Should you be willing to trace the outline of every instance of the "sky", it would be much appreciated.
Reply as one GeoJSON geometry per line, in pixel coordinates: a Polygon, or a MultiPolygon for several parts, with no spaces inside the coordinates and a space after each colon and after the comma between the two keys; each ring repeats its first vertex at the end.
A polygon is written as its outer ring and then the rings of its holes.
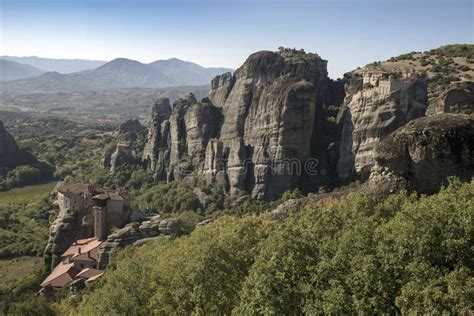
{"type": "Polygon", "coordinates": [[[177,58],[197,63],[207,67],[221,67],[238,68],[251,53],[261,50],[276,50],[281,46],[295,48],[317,53],[328,62],[329,77],[337,78],[346,72],[369,63],[412,51],[422,51],[453,43],[474,43],[474,0],[234,0],[16,0],[0,0],[0,55],[109,60],[120,57],[134,59],[145,63],[160,59],[177,58]]]}

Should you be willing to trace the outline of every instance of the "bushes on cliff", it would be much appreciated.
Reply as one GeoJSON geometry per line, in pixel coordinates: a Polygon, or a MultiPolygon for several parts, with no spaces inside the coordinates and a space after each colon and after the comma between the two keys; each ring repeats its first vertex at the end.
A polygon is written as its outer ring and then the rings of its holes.
{"type": "Polygon", "coordinates": [[[473,276],[473,245],[474,183],[464,185],[454,184],[437,195],[418,199],[413,196],[396,195],[379,204],[365,197],[354,197],[322,209],[308,208],[302,214],[291,219],[264,243],[243,287],[237,314],[297,314],[408,313],[422,314],[468,312],[469,306],[469,295],[474,288],[469,281],[473,276]]]}
{"type": "Polygon", "coordinates": [[[436,195],[427,197],[408,196],[401,194],[391,196],[381,203],[365,196],[350,195],[340,200],[335,199],[308,206],[282,223],[268,222],[265,215],[238,218],[224,217],[208,225],[196,229],[190,236],[172,240],[163,238],[142,248],[125,251],[116,264],[116,270],[109,269],[93,291],[84,294],[83,299],[72,313],[113,315],[120,314],[232,314],[241,315],[266,314],[399,314],[467,313],[470,308],[470,296],[473,292],[473,248],[474,182],[462,185],[456,182],[436,195]]]}
{"type": "Polygon", "coordinates": [[[135,200],[140,209],[149,212],[166,213],[179,212],[193,210],[197,211],[201,206],[199,200],[193,192],[193,189],[182,181],[175,181],[168,183],[159,183],[146,191],[135,200]]]}
{"type": "Polygon", "coordinates": [[[96,290],[84,296],[84,300],[78,309],[79,314],[90,315],[94,314],[111,315],[141,315],[156,314],[160,315],[219,314],[229,314],[238,301],[239,289],[260,248],[260,242],[265,239],[268,228],[261,219],[254,217],[240,219],[225,217],[219,221],[194,231],[191,237],[184,237],[174,240],[163,238],[138,250],[130,249],[123,253],[114,271],[108,271],[96,290]]]}

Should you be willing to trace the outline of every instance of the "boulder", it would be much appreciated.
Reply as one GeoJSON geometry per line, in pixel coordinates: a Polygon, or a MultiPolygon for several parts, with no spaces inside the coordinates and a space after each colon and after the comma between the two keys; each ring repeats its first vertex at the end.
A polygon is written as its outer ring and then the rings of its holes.
{"type": "Polygon", "coordinates": [[[99,269],[105,269],[111,258],[118,250],[124,247],[132,244],[142,237],[138,229],[132,225],[128,225],[120,229],[119,229],[108,236],[106,240],[100,245],[97,255],[97,264],[99,269]]]}
{"type": "Polygon", "coordinates": [[[159,232],[162,234],[167,235],[171,235],[175,236],[179,234],[179,224],[177,219],[173,219],[171,218],[169,219],[164,219],[160,221],[159,226],[159,232]]]}
{"type": "Polygon", "coordinates": [[[375,165],[372,169],[367,188],[372,193],[379,197],[395,191],[404,190],[428,194],[436,193],[442,185],[447,185],[449,176],[455,176],[463,180],[471,180],[474,175],[474,120],[466,115],[443,114],[419,118],[410,122],[385,138],[376,148],[374,156],[375,165]]]}
{"type": "Polygon", "coordinates": [[[161,219],[160,215],[155,215],[148,220],[141,223],[140,224],[134,223],[129,224],[123,228],[116,231],[108,236],[106,240],[101,245],[98,252],[98,265],[99,269],[103,269],[106,267],[110,260],[117,251],[129,245],[139,246],[156,239],[157,236],[162,235],[168,235],[177,236],[179,233],[179,224],[177,219],[170,218],[168,219],[161,219]]]}
{"type": "Polygon", "coordinates": [[[149,243],[154,241],[159,237],[148,237],[150,238],[145,238],[137,240],[137,241],[132,244],[133,247],[139,247],[147,243],[149,243]]]}

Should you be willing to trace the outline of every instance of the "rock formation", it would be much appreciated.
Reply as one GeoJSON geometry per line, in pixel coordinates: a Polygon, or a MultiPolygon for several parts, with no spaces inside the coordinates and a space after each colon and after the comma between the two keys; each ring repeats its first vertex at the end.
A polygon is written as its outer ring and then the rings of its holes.
{"type": "Polygon", "coordinates": [[[163,98],[157,100],[152,109],[150,121],[148,127],[148,135],[147,142],[144,149],[143,156],[143,160],[147,162],[148,167],[154,175],[157,180],[166,180],[166,173],[165,168],[169,163],[169,156],[170,152],[169,147],[169,141],[170,125],[169,120],[171,113],[171,107],[168,98],[163,98]]]}
{"type": "Polygon", "coordinates": [[[117,168],[125,164],[135,164],[140,163],[141,159],[136,152],[134,148],[134,143],[145,131],[145,127],[141,125],[138,119],[130,119],[119,125],[119,133],[117,137],[117,144],[105,150],[102,161],[102,165],[105,169],[109,169],[112,174],[116,172],[117,168]]]}
{"type": "Polygon", "coordinates": [[[464,54],[457,55],[452,51],[472,51],[472,45],[457,45],[444,47],[421,53],[409,53],[381,62],[376,62],[346,74],[344,109],[339,116],[339,122],[342,129],[337,169],[338,175],[341,180],[350,180],[354,177],[366,179],[374,162],[373,156],[375,147],[380,140],[408,122],[418,117],[426,115],[435,115],[444,113],[471,114],[474,109],[474,83],[472,79],[474,74],[474,67],[472,63],[472,56],[464,54]]]}
{"type": "Polygon", "coordinates": [[[285,191],[301,186],[311,175],[305,172],[304,165],[308,159],[327,159],[315,156],[314,148],[325,147],[318,135],[321,127],[314,124],[321,119],[322,105],[326,103],[328,98],[328,81],[326,63],[318,55],[290,49],[283,49],[278,52],[263,51],[251,55],[243,65],[233,75],[229,73],[216,77],[212,82],[209,97],[198,103],[193,96],[176,101],[169,117],[169,129],[170,135],[167,144],[161,126],[168,116],[161,118],[152,118],[149,130],[149,138],[144,157],[149,163],[150,169],[155,172],[160,161],[165,161],[168,171],[168,180],[183,176],[176,172],[176,165],[180,171],[194,170],[211,182],[216,182],[221,186],[230,188],[231,193],[243,190],[257,198],[274,199],[285,191]]]}
{"type": "Polygon", "coordinates": [[[447,87],[439,87],[429,94],[429,105],[426,114],[429,115],[434,115],[443,113],[466,114],[470,114],[474,113],[474,82],[458,82],[451,84],[447,87]]]}
{"type": "Polygon", "coordinates": [[[415,191],[419,193],[431,194],[437,192],[442,185],[446,185],[448,177],[455,176],[463,180],[470,180],[474,175],[474,120],[465,115],[443,114],[419,118],[410,122],[382,140],[377,146],[374,155],[375,165],[372,169],[368,185],[369,191],[376,196],[383,196],[389,193],[401,190],[415,191]]]}
{"type": "Polygon", "coordinates": [[[104,269],[109,262],[110,258],[120,249],[126,246],[133,245],[139,246],[144,243],[154,240],[157,236],[162,235],[175,236],[179,234],[179,228],[178,221],[172,218],[166,219],[161,219],[160,215],[156,215],[148,220],[144,221],[138,225],[134,223],[128,225],[110,234],[107,238],[101,245],[98,252],[98,265],[99,269],[104,269]]]}
{"type": "Polygon", "coordinates": [[[375,146],[382,138],[413,119],[424,115],[426,108],[427,95],[425,82],[414,74],[406,74],[399,78],[392,74],[380,71],[374,72],[366,71],[361,73],[357,71],[346,83],[346,96],[344,102],[345,107],[338,117],[342,125],[342,130],[339,157],[337,168],[339,178],[343,180],[349,179],[356,173],[366,179],[373,164],[373,154],[375,146]]]}
{"type": "Polygon", "coordinates": [[[457,57],[442,67],[438,66],[443,60],[442,51],[410,54],[371,64],[348,73],[343,80],[332,81],[327,77],[326,62],[317,55],[283,47],[277,52],[262,51],[251,55],[234,74],[227,73],[212,79],[209,96],[199,103],[193,95],[177,100],[171,108],[167,99],[160,99],[153,109],[144,157],[157,180],[167,181],[186,179],[192,184],[196,176],[204,178],[208,184],[215,184],[233,194],[244,191],[259,199],[276,199],[285,191],[299,188],[306,192],[316,191],[321,186],[333,187],[356,178],[367,179],[374,164],[375,148],[380,141],[409,122],[422,116],[446,113],[471,114],[474,107],[474,84],[471,79],[474,70],[467,57],[457,57]],[[457,77],[446,77],[446,71],[456,73],[457,77]]]}

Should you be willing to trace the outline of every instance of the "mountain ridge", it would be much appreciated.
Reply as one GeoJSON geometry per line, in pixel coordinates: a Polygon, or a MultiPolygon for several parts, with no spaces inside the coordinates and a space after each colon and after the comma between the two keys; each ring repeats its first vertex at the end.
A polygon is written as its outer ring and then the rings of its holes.
{"type": "Polygon", "coordinates": [[[159,60],[146,64],[135,60],[124,58],[117,58],[94,69],[66,74],[55,72],[47,72],[36,77],[23,79],[7,82],[0,84],[0,91],[17,94],[28,93],[45,93],[68,92],[100,90],[118,88],[129,88],[133,87],[146,88],[157,88],[190,85],[201,85],[208,84],[213,77],[223,73],[232,71],[232,69],[224,68],[207,68],[194,63],[180,60],[176,58],[165,60],[159,60]]]}
{"type": "Polygon", "coordinates": [[[37,76],[45,72],[44,70],[30,65],[7,60],[0,58],[0,81],[5,81],[22,79],[24,78],[37,76]]]}
{"type": "Polygon", "coordinates": [[[17,62],[30,65],[44,70],[46,72],[51,71],[55,71],[61,73],[72,73],[96,68],[104,64],[108,61],[95,60],[81,59],[77,58],[71,59],[53,58],[49,58],[34,56],[12,56],[4,55],[0,57],[2,59],[17,62]]]}

